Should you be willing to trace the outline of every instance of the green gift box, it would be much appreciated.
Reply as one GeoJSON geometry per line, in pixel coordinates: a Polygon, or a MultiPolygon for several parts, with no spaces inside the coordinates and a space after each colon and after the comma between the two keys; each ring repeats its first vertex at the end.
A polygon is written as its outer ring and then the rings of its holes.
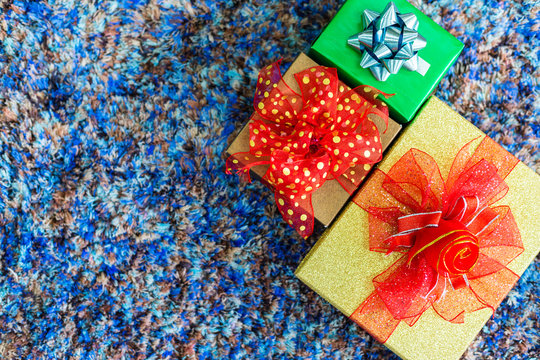
{"type": "Polygon", "coordinates": [[[402,68],[395,74],[390,75],[386,81],[379,81],[375,78],[370,69],[361,67],[363,54],[347,44],[350,37],[363,31],[365,26],[363,19],[364,10],[371,10],[382,14],[390,1],[354,0],[348,0],[324,30],[311,47],[309,55],[321,64],[338,68],[340,77],[351,86],[368,85],[375,87],[386,93],[396,94],[386,101],[390,109],[392,117],[403,124],[412,120],[438,84],[444,75],[456,60],[464,47],[461,42],[405,0],[392,0],[401,15],[413,13],[418,21],[418,32],[426,41],[425,47],[418,51],[418,56],[430,65],[424,76],[417,72],[402,68]]]}

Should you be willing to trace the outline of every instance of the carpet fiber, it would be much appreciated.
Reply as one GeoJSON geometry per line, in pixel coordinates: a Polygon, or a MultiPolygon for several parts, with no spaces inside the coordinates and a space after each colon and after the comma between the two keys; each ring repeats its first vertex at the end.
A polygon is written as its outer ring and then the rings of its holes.
{"type": "MultiPolygon", "coordinates": [[[[295,278],[292,273],[316,239],[303,240],[282,222],[268,190],[258,183],[246,184],[224,174],[224,150],[250,114],[258,69],[282,57],[289,62],[312,42],[344,1],[210,0],[29,1],[0,0],[0,359],[88,359],[347,358],[372,359],[396,357],[295,278]]],[[[414,0],[414,4],[464,42],[467,48],[435,93],[538,172],[540,168],[538,78],[539,5],[536,0],[414,0]]],[[[539,331],[540,262],[537,258],[467,351],[465,359],[525,359],[539,357],[539,331]]]]}

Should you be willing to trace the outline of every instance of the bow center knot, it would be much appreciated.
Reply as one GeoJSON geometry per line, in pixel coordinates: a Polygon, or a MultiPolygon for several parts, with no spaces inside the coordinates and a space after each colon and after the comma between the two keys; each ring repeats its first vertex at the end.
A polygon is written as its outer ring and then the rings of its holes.
{"type": "Polygon", "coordinates": [[[415,242],[409,254],[408,260],[409,264],[416,257],[422,255],[426,258],[429,264],[441,275],[451,278],[461,276],[467,274],[474,266],[478,260],[479,252],[478,240],[476,236],[469,231],[462,223],[456,220],[447,220],[441,219],[436,227],[427,227],[420,230],[416,233],[415,242]]]}

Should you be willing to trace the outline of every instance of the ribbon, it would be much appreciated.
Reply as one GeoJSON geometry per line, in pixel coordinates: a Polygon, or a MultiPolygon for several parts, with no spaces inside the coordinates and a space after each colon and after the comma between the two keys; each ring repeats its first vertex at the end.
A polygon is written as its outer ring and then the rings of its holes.
{"type": "Polygon", "coordinates": [[[348,44],[359,52],[363,54],[360,65],[364,68],[369,68],[375,78],[379,81],[386,81],[391,74],[397,74],[402,67],[419,73],[424,76],[431,65],[418,56],[418,52],[426,46],[427,40],[418,33],[419,21],[413,13],[399,14],[394,3],[390,1],[381,15],[373,10],[366,9],[363,14],[363,31],[348,38],[348,44]]]}
{"type": "Polygon", "coordinates": [[[456,155],[446,181],[442,177],[439,167],[432,157],[418,149],[410,149],[386,174],[377,169],[355,200],[369,215],[370,250],[388,253],[401,252],[401,257],[391,266],[373,279],[375,290],[350,317],[357,322],[381,342],[385,342],[402,320],[412,327],[426,309],[431,308],[444,319],[453,323],[463,323],[465,313],[487,308],[494,311],[519,277],[506,266],[524,250],[519,231],[509,206],[492,206],[495,202],[504,197],[509,188],[504,180],[519,161],[486,136],[473,153],[471,149],[474,140],[465,145],[456,155]]]}
{"type": "Polygon", "coordinates": [[[374,88],[367,86],[351,90],[338,81],[337,69],[317,66],[295,74],[295,78],[300,88],[300,94],[296,93],[282,80],[279,61],[262,70],[259,74],[254,102],[256,112],[249,125],[249,152],[237,153],[227,159],[226,168],[227,173],[237,172],[244,175],[250,180],[249,171],[253,166],[264,165],[269,166],[262,179],[274,189],[277,206],[284,219],[304,237],[312,235],[314,223],[312,193],[318,189],[328,180],[336,179],[351,195],[370,169],[370,165],[382,160],[382,148],[378,129],[368,118],[368,114],[376,114],[388,122],[388,110],[385,104],[377,98],[379,94],[388,96],[374,88]]]}

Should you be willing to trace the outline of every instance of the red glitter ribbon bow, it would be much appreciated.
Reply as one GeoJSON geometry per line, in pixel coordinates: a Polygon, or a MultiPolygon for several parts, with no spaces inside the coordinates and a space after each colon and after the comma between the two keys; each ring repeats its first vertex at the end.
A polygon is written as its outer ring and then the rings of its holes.
{"type": "Polygon", "coordinates": [[[519,277],[505,266],[523,251],[519,230],[509,207],[492,205],[507,194],[508,185],[503,181],[519,161],[486,136],[471,155],[472,140],[457,153],[446,181],[442,177],[439,167],[432,157],[418,149],[410,149],[386,174],[378,170],[374,173],[369,186],[361,191],[372,192],[369,196],[357,196],[356,202],[369,213],[370,250],[389,253],[398,252],[404,253],[394,264],[373,279],[375,290],[350,317],[357,322],[381,342],[385,342],[400,322],[404,321],[411,327],[429,307],[446,320],[455,323],[463,323],[465,313],[490,308],[494,311],[519,277]]]}
{"type": "Polygon", "coordinates": [[[256,113],[249,125],[250,135],[250,152],[233,154],[226,162],[227,174],[235,171],[248,177],[250,168],[259,165],[270,165],[263,178],[275,191],[275,200],[284,219],[304,237],[311,235],[314,224],[313,208],[311,203],[312,193],[321,187],[327,180],[336,179],[351,194],[367,172],[361,164],[374,164],[382,159],[382,150],[379,132],[367,116],[373,112],[388,122],[388,110],[385,104],[376,98],[378,94],[386,95],[374,88],[362,86],[364,95],[360,96],[356,89],[351,90],[339,83],[336,69],[316,66],[294,75],[301,91],[299,95],[282,80],[279,61],[262,70],[259,75],[254,103],[256,113]]]}

